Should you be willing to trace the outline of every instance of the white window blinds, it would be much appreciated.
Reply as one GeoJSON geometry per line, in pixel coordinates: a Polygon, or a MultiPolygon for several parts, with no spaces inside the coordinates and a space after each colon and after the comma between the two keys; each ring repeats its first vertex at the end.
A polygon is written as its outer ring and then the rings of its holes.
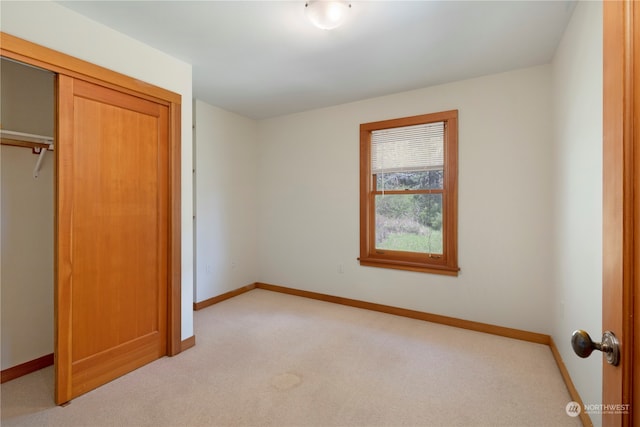
{"type": "Polygon", "coordinates": [[[371,162],[372,174],[380,174],[398,172],[408,172],[438,170],[442,170],[444,163],[444,122],[431,123],[373,131],[371,133],[371,162]]]}

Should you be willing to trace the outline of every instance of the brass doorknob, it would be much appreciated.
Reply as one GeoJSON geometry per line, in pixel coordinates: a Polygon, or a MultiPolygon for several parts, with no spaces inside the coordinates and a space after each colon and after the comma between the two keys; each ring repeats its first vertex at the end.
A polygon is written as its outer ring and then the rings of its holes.
{"type": "Polygon", "coordinates": [[[601,343],[593,342],[591,338],[587,332],[583,330],[577,330],[573,332],[571,339],[571,344],[574,351],[579,357],[584,358],[589,357],[593,350],[598,350],[604,353],[608,363],[614,366],[618,366],[620,357],[619,348],[619,341],[611,331],[605,331],[603,334],[601,343]]]}

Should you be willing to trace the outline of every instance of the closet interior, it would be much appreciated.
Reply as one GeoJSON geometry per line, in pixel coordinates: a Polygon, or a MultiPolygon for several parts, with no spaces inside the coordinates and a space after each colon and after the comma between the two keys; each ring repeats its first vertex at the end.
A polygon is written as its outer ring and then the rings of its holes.
{"type": "Polygon", "coordinates": [[[55,148],[54,133],[54,95],[55,75],[51,72],[2,58],[0,65],[0,127],[1,133],[0,160],[1,262],[0,266],[1,332],[1,367],[5,381],[5,370],[42,358],[53,360],[54,342],[54,153],[55,148]]]}

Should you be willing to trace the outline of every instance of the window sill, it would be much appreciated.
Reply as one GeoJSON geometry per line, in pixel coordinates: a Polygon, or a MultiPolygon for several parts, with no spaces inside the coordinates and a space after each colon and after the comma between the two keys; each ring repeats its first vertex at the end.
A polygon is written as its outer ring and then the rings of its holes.
{"type": "Polygon", "coordinates": [[[395,269],[443,275],[454,276],[458,276],[459,268],[439,265],[426,265],[422,263],[406,261],[391,260],[372,258],[362,258],[358,258],[361,266],[365,266],[382,268],[395,269]]]}

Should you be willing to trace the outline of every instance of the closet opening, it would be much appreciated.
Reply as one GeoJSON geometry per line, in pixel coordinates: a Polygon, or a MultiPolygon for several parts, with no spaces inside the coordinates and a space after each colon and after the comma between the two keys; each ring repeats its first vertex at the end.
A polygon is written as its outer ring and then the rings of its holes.
{"type": "Polygon", "coordinates": [[[55,73],[2,57],[0,64],[0,129],[1,133],[0,158],[0,181],[1,241],[0,245],[1,339],[1,366],[3,382],[53,364],[54,342],[54,188],[56,172],[54,168],[55,92],[55,73]]]}

